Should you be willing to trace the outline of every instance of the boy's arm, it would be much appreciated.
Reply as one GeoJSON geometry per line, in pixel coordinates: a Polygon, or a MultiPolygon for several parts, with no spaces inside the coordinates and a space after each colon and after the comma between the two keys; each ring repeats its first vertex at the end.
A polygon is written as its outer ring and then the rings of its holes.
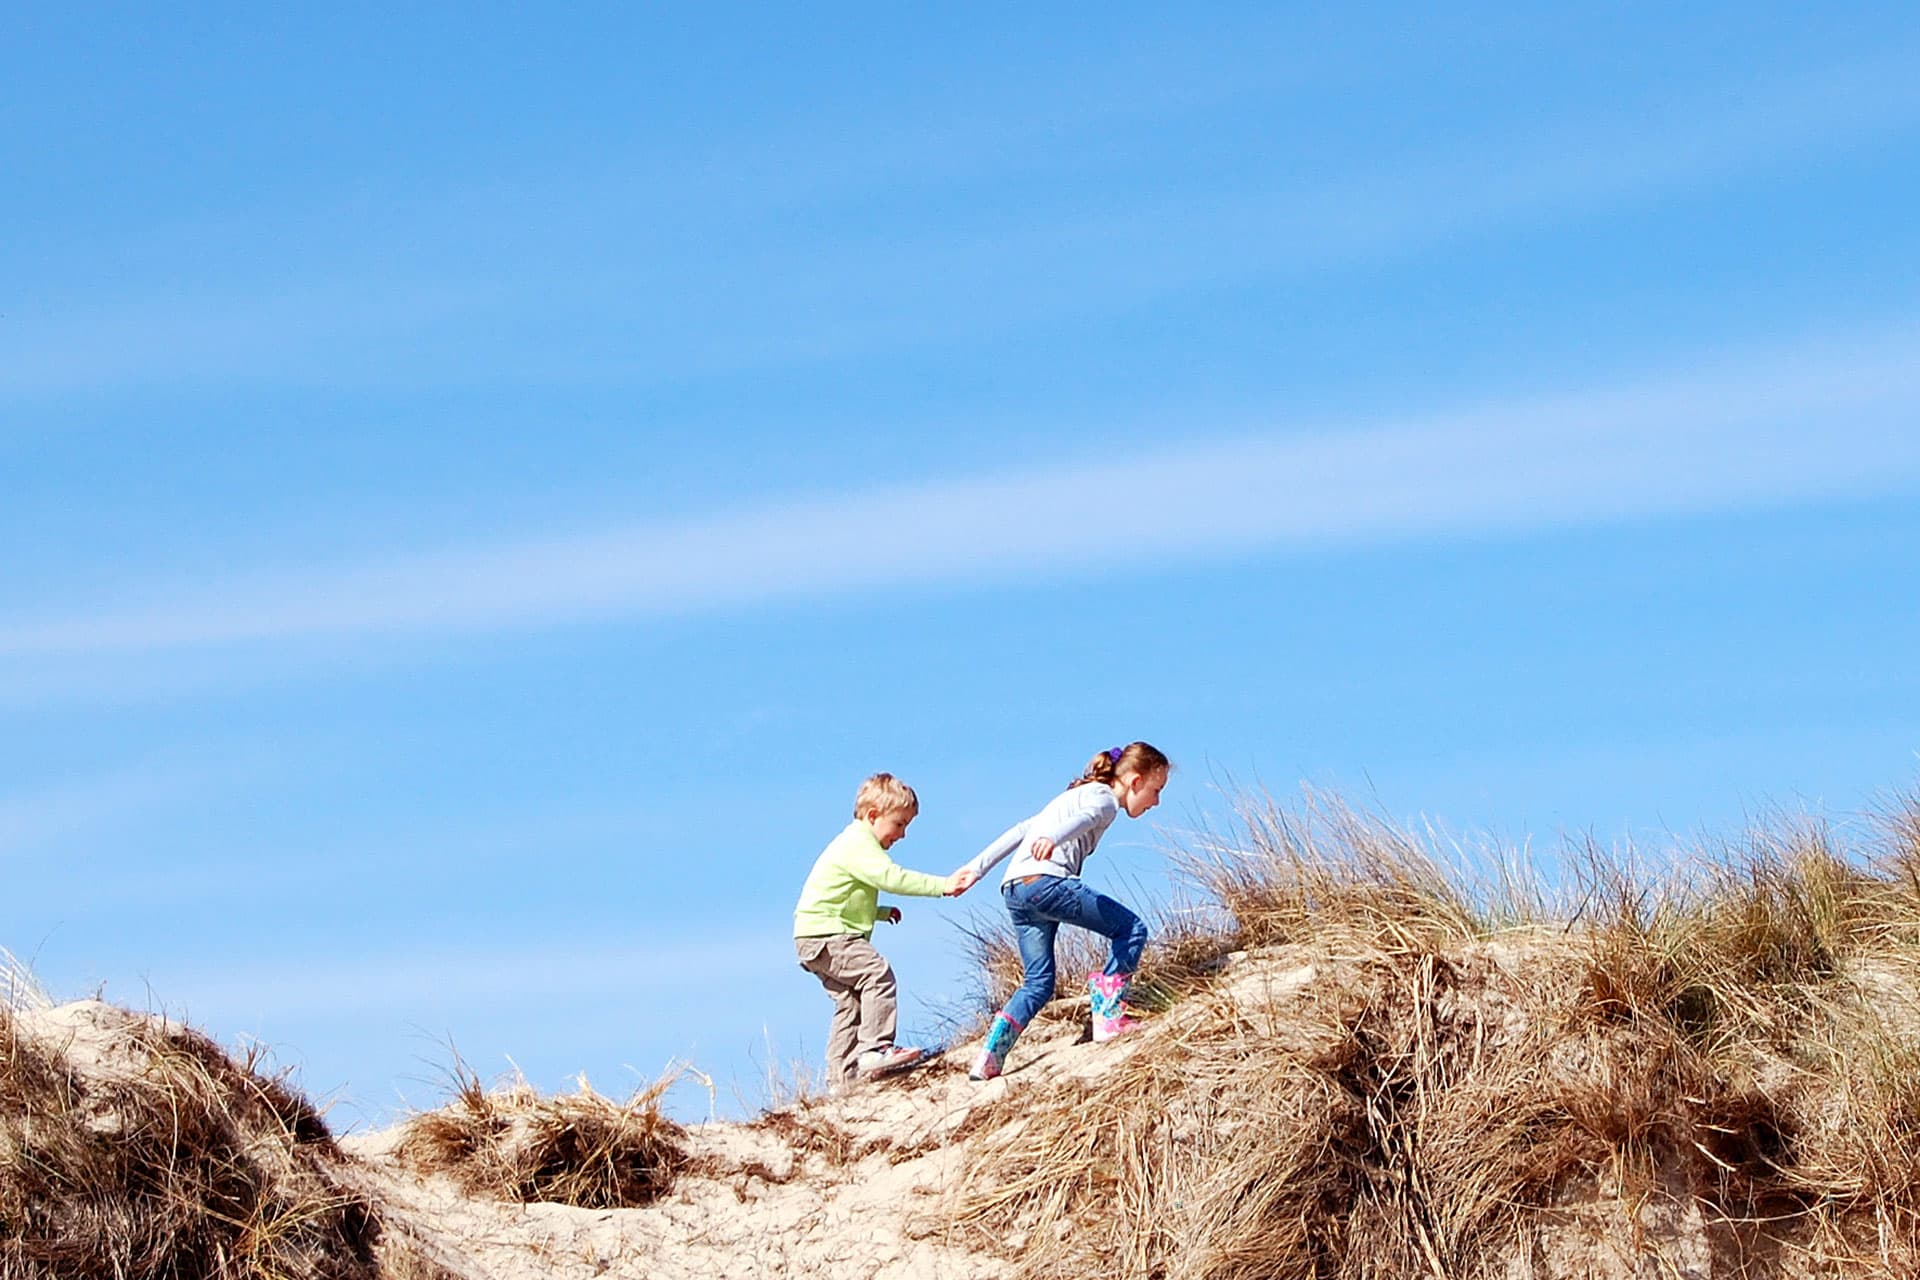
{"type": "Polygon", "coordinates": [[[877,845],[851,850],[846,862],[847,870],[859,880],[885,892],[908,896],[938,897],[946,895],[951,883],[950,878],[909,870],[892,861],[877,845]]]}

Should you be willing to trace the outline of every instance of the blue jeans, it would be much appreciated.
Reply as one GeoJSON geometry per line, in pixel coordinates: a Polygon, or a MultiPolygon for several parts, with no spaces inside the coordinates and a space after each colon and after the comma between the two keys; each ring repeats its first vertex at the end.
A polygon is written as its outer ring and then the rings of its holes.
{"type": "Polygon", "coordinates": [[[1022,1029],[1053,996],[1056,979],[1054,946],[1057,929],[1063,923],[1085,928],[1112,940],[1112,951],[1104,971],[1109,974],[1134,973],[1149,935],[1144,923],[1128,907],[1092,889],[1076,876],[1039,876],[1027,883],[1014,882],[1002,888],[1024,966],[1024,983],[1009,1000],[1003,1012],[1022,1029]]]}

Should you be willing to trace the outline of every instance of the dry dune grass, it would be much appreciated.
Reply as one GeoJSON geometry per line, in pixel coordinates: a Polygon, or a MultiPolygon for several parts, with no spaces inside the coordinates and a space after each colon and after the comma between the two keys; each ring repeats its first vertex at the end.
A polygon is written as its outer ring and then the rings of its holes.
{"type": "Polygon", "coordinates": [[[1007,1243],[1021,1275],[1099,1271],[1172,1280],[1263,1277],[1472,1276],[1637,1273],[1564,1261],[1582,1240],[1608,1239],[1615,1254],[1678,1257],[1690,1248],[1718,1274],[1914,1275],[1920,1268],[1920,885],[1920,808],[1909,798],[1885,807],[1876,843],[1846,851],[1820,823],[1780,820],[1656,879],[1593,850],[1578,851],[1561,901],[1496,857],[1471,866],[1437,852],[1432,842],[1311,795],[1300,810],[1249,806],[1240,831],[1182,856],[1187,875],[1228,913],[1217,947],[1280,948],[1317,974],[1292,998],[1263,1004],[1204,989],[1162,1017],[1151,1041],[1101,1075],[1030,1089],[1018,1122],[978,1138],[955,1203],[959,1228],[1007,1243]]]}
{"type": "Polygon", "coordinates": [[[777,1135],[794,1154],[799,1157],[816,1156],[829,1167],[843,1167],[855,1160],[861,1150],[862,1139],[851,1130],[824,1113],[818,1099],[804,1099],[769,1110],[754,1121],[754,1127],[777,1135]]]}
{"type": "Polygon", "coordinates": [[[1541,920],[1553,912],[1529,862],[1516,853],[1447,846],[1433,833],[1417,834],[1356,810],[1337,797],[1309,790],[1299,806],[1287,809],[1265,795],[1243,797],[1236,806],[1237,824],[1222,833],[1203,832],[1173,855],[1178,870],[1199,893],[1222,907],[1233,943],[1244,949],[1310,942],[1324,944],[1341,935],[1369,948],[1391,951],[1439,947],[1541,920]]]}
{"type": "Polygon", "coordinates": [[[257,1059],[237,1061],[192,1029],[99,1005],[77,1006],[89,1020],[48,1035],[26,1022],[47,1012],[23,1013],[16,1005],[0,1010],[0,1239],[0,1277],[154,1276],[193,1280],[248,1280],[295,1276],[334,1280],[372,1280],[379,1272],[379,1229],[370,1205],[335,1182],[327,1167],[339,1156],[320,1116],[279,1079],[259,1074],[257,1059]]]}
{"type": "Polygon", "coordinates": [[[582,1079],[577,1093],[545,1096],[520,1080],[490,1089],[456,1061],[454,1098],[443,1108],[414,1115],[406,1122],[395,1154],[418,1173],[448,1173],[465,1192],[500,1200],[555,1203],[601,1209],[643,1206],[668,1191],[688,1160],[684,1130],[662,1113],[659,1101],[677,1077],[671,1073],[620,1103],[598,1094],[582,1079]]]}
{"type": "MultiPolygon", "coordinates": [[[[1250,801],[1232,831],[1201,836],[1175,855],[1193,902],[1160,916],[1137,990],[1159,1013],[1145,1033],[984,1091],[929,1072],[903,1078],[895,1090],[926,1111],[960,1100],[957,1122],[918,1131],[895,1110],[802,1095],[757,1120],[793,1157],[778,1170],[759,1162],[765,1150],[691,1156],[687,1134],[660,1111],[672,1074],[620,1103],[591,1091],[545,1098],[520,1081],[489,1089],[456,1061],[449,1104],[408,1120],[395,1154],[414,1170],[446,1173],[469,1195],[605,1209],[653,1204],[684,1174],[795,1186],[869,1178],[876,1154],[900,1162],[958,1145],[949,1194],[924,1201],[925,1232],[1005,1255],[1007,1273],[1203,1280],[1727,1275],[1776,1277],[1920,1275],[1920,794],[1889,800],[1862,832],[1782,817],[1653,872],[1628,852],[1570,849],[1549,893],[1511,853],[1470,851],[1311,794],[1297,807],[1250,801]]],[[[0,965],[0,1280],[83,1276],[237,1280],[443,1280],[446,1275],[337,1177],[340,1157],[318,1112],[248,1055],[234,1060],[197,1032],[98,1005],[47,1011],[0,965]]],[[[984,1005],[998,1005],[1020,979],[1009,935],[981,926],[972,933],[984,1005]]],[[[1080,976],[1104,960],[1104,944],[1065,929],[1057,1017],[1085,1016],[1080,976]]]]}

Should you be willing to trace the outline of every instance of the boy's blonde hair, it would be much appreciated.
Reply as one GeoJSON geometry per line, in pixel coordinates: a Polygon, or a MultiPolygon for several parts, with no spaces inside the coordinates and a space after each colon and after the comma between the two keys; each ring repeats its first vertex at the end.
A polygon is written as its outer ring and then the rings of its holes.
{"type": "Polygon", "coordinates": [[[881,772],[868,777],[857,791],[854,808],[854,818],[863,818],[870,809],[877,809],[883,814],[905,811],[917,814],[919,806],[917,796],[913,789],[889,773],[881,772]]]}

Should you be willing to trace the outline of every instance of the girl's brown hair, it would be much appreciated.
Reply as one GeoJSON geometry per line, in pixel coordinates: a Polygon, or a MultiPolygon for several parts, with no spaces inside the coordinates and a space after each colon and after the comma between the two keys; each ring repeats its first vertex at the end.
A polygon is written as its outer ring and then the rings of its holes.
{"type": "Polygon", "coordinates": [[[1090,783],[1110,784],[1123,773],[1145,775],[1157,770],[1170,770],[1170,761],[1164,753],[1146,742],[1137,741],[1096,754],[1088,763],[1080,777],[1070,784],[1070,788],[1090,783]]]}

